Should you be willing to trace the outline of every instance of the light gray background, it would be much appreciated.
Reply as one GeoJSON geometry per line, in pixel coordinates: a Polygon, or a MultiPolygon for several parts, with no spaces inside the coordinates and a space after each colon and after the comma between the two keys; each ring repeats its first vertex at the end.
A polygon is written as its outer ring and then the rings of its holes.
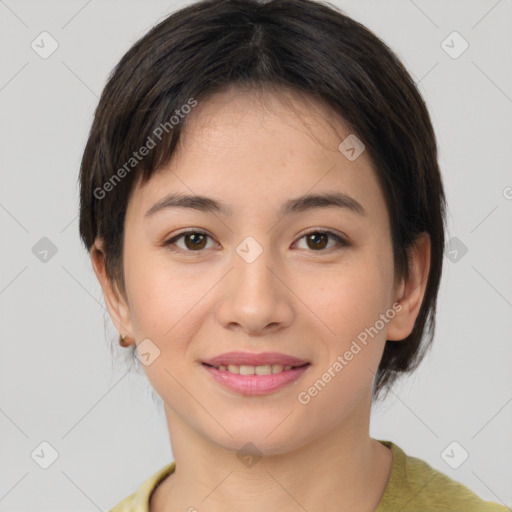
{"type": "MultiPolygon", "coordinates": [[[[157,22],[184,3],[168,1],[46,1],[0,0],[0,66],[1,150],[0,227],[2,235],[0,286],[1,338],[0,377],[0,511],[106,511],[172,459],[165,418],[154,403],[145,376],[127,376],[120,348],[108,349],[118,336],[106,312],[100,288],[78,237],[78,168],[95,107],[109,72],[131,45],[157,22]],[[30,46],[43,30],[49,32],[60,46],[48,59],[42,59],[30,46]],[[43,470],[30,455],[45,440],[59,453],[56,462],[43,470]],[[42,237],[50,238],[58,252],[44,264],[31,250],[42,237]]],[[[512,5],[510,1],[347,0],[334,2],[385,40],[400,55],[426,97],[438,137],[441,164],[449,205],[449,239],[456,236],[469,249],[445,261],[435,346],[416,374],[396,386],[386,402],[376,407],[372,415],[372,436],[397,442],[407,453],[423,459],[487,499],[512,505],[512,264],[512,179],[511,164],[512,106],[511,35],[512,5]],[[455,60],[444,51],[440,43],[455,30],[469,43],[469,48],[455,60]],[[451,469],[440,454],[455,440],[470,456],[458,469],[451,469]]],[[[451,460],[460,457],[460,447],[456,447],[451,460]]]]}

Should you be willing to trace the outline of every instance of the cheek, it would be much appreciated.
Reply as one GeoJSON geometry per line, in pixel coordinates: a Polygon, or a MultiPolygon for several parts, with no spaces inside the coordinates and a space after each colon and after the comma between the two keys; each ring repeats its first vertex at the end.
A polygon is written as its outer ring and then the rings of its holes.
{"type": "Polygon", "coordinates": [[[297,294],[304,298],[304,302],[314,314],[326,324],[331,335],[335,335],[341,348],[347,341],[356,337],[360,332],[374,324],[389,306],[388,302],[392,283],[392,274],[386,266],[366,261],[363,257],[358,257],[358,262],[354,264],[344,264],[329,272],[320,269],[317,274],[311,273],[296,283],[295,288],[302,290],[297,294]]]}
{"type": "Polygon", "coordinates": [[[321,398],[312,400],[320,410],[330,403],[337,404],[336,410],[331,410],[333,422],[341,411],[350,410],[369,389],[380,362],[386,339],[387,323],[381,319],[389,307],[389,299],[393,276],[391,258],[378,257],[374,251],[367,250],[358,253],[331,272],[319,271],[317,276],[311,274],[303,281],[301,293],[305,302],[321,322],[313,319],[317,329],[321,329],[322,335],[318,337],[318,368],[307,385],[320,389],[321,398]]]}
{"type": "Polygon", "coordinates": [[[381,315],[387,309],[388,287],[392,281],[386,276],[385,268],[375,265],[369,265],[360,258],[360,265],[348,265],[343,269],[332,272],[321,281],[308,278],[303,284],[302,294],[307,297],[304,301],[321,321],[315,320],[315,329],[323,334],[317,337],[317,367],[298,392],[297,396],[300,407],[304,406],[310,418],[322,416],[325,428],[337,422],[351,411],[369,392],[382,355],[386,338],[386,323],[382,324],[381,315]],[[323,325],[329,326],[325,330],[323,325]]]}
{"type": "Polygon", "coordinates": [[[215,282],[214,276],[201,272],[197,266],[184,272],[184,267],[165,259],[165,253],[156,255],[155,251],[132,250],[126,258],[126,283],[128,295],[130,299],[130,312],[136,336],[153,338],[157,341],[163,342],[171,338],[190,321],[190,314],[198,303],[215,282]]]}

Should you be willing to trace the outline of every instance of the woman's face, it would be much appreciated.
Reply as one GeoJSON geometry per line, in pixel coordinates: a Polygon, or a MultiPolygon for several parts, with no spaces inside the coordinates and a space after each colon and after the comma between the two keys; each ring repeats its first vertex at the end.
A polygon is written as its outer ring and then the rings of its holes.
{"type": "MultiPolygon", "coordinates": [[[[143,186],[137,185],[130,199],[125,220],[124,261],[127,300],[121,322],[138,344],[144,341],[144,369],[151,384],[164,401],[168,417],[221,446],[236,450],[249,440],[263,453],[281,453],[297,448],[336,429],[367,421],[373,380],[387,338],[391,339],[398,312],[392,307],[399,292],[395,287],[390,227],[385,201],[366,151],[353,161],[350,149],[344,153],[337,147],[350,132],[337,120],[338,135],[322,117],[329,118],[330,112],[317,103],[309,103],[292,93],[286,93],[294,108],[267,92],[264,105],[255,94],[232,89],[199,103],[190,116],[176,158],[143,186]],[[309,363],[303,368],[269,375],[226,375],[226,370],[207,367],[204,362],[227,352],[280,353],[309,363]],[[170,195],[201,196],[209,201],[189,201],[187,206],[154,207],[170,195]],[[338,195],[338,204],[306,199],[308,195],[338,195]]],[[[269,373],[268,367],[256,371],[269,373]]]]}

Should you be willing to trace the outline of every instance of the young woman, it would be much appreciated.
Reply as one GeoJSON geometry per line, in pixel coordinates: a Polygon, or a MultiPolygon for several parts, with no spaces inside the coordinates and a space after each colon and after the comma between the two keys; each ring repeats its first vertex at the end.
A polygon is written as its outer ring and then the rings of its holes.
{"type": "Polygon", "coordinates": [[[114,512],[227,511],[383,512],[388,511],[506,511],[505,507],[482,500],[471,491],[390,442],[372,439],[369,434],[370,407],[401,374],[415,369],[432,338],[444,250],[445,202],[437,158],[435,137],[426,107],[408,73],[388,47],[367,29],[326,4],[305,0],[216,0],[195,3],[169,16],[135,44],[119,62],[102,94],[82,160],[80,230],[121,342],[139,358],[150,382],[164,403],[174,459],[115,507],[114,512]]]}

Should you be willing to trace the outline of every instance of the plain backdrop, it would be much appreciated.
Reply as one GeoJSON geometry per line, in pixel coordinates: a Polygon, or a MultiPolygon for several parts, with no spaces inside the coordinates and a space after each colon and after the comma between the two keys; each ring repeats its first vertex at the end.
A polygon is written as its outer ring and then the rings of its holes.
{"type": "MultiPolygon", "coordinates": [[[[0,173],[0,226],[2,237],[0,284],[1,341],[0,374],[0,510],[16,512],[106,511],[135,490],[146,479],[173,459],[165,419],[144,375],[129,375],[88,256],[78,238],[78,169],[94,110],[110,71],[131,45],[155,24],[185,3],[168,1],[84,0],[52,1],[0,0],[0,173]],[[45,58],[40,55],[57,44],[56,50],[45,58]]],[[[436,335],[433,348],[417,372],[394,387],[388,399],[372,410],[372,437],[389,440],[467,486],[484,498],[512,506],[512,228],[511,136],[512,132],[512,3],[508,1],[345,0],[332,2],[376,33],[402,58],[427,101],[438,138],[441,167],[448,200],[449,242],[439,300],[436,335]]]]}

